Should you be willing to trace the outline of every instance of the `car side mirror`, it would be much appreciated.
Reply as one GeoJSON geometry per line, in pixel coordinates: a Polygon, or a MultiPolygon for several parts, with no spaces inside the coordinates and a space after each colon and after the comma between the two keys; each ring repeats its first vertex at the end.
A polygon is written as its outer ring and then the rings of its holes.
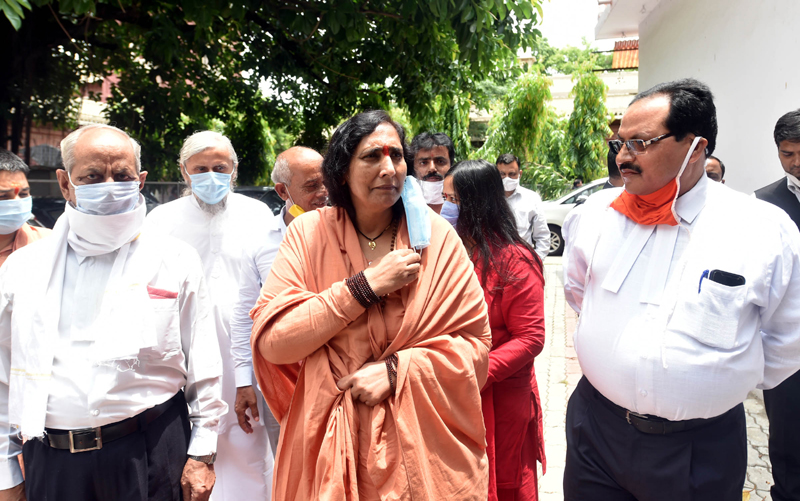
{"type": "Polygon", "coordinates": [[[585,203],[588,198],[588,195],[582,194],[576,199],[575,206],[581,205],[581,204],[585,203]]]}

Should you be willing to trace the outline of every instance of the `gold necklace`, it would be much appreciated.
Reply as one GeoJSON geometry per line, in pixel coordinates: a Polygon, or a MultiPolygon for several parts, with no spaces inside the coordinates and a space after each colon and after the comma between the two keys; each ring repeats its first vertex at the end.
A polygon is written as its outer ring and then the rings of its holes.
{"type": "Polygon", "coordinates": [[[394,218],[387,226],[377,237],[371,238],[366,235],[356,226],[356,229],[358,233],[369,241],[368,244],[371,250],[375,251],[376,245],[376,240],[382,236],[385,232],[387,230],[394,224],[394,218]]]}

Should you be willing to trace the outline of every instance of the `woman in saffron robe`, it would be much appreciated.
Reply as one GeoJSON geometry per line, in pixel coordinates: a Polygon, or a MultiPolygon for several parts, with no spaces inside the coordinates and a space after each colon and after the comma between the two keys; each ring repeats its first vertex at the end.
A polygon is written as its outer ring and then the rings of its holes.
{"type": "Polygon", "coordinates": [[[519,237],[513,215],[506,201],[501,177],[496,167],[485,160],[460,162],[446,174],[444,185],[446,203],[458,203],[458,217],[456,228],[475,264],[475,271],[483,287],[488,306],[493,345],[489,357],[488,378],[482,390],[482,402],[488,442],[487,451],[490,465],[489,500],[512,501],[537,500],[537,460],[545,464],[541,409],[534,369],[534,357],[542,351],[545,336],[544,299],[542,263],[530,244],[519,237]]]}
{"type": "Polygon", "coordinates": [[[451,225],[425,208],[422,216],[431,220],[431,245],[418,253],[411,248],[401,192],[406,175],[404,130],[382,110],[356,114],[334,132],[322,167],[332,206],[299,216],[289,228],[256,307],[250,312],[254,320],[252,343],[256,375],[269,406],[282,427],[273,477],[273,500],[366,500],[403,499],[426,500],[477,500],[486,498],[488,466],[480,393],[486,379],[491,334],[483,294],[466,252],[451,225]]]}

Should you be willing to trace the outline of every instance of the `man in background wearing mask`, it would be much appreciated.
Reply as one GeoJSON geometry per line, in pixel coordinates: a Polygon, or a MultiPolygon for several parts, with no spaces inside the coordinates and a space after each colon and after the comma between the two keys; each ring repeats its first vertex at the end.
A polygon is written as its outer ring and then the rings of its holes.
{"type": "Polygon", "coordinates": [[[50,229],[29,226],[26,222],[32,217],[32,199],[26,175],[30,169],[18,156],[0,148],[0,267],[4,263],[11,253],[34,241],[38,240],[50,234],[50,229]]]}
{"type": "Polygon", "coordinates": [[[271,491],[272,457],[268,452],[268,438],[262,426],[257,429],[254,437],[248,437],[238,425],[234,406],[236,390],[233,359],[231,355],[231,315],[237,300],[242,251],[249,243],[265,240],[274,217],[267,205],[243,195],[232,193],[231,189],[237,173],[238,158],[229,139],[218,132],[201,130],[185,140],[180,152],[179,167],[191,194],[155,208],[148,217],[148,223],[167,234],[184,241],[197,250],[202,261],[213,309],[213,315],[223,360],[223,398],[230,408],[220,422],[216,468],[217,480],[212,497],[213,501],[253,499],[268,499],[271,491]]]}
{"type": "MultiPolygon", "coordinates": [[[[426,202],[437,214],[441,214],[444,201],[443,190],[444,177],[454,163],[455,150],[452,140],[445,133],[429,133],[425,132],[414,137],[409,148],[410,153],[413,157],[413,176],[418,180],[426,202]]],[[[449,214],[443,214],[449,221],[457,215],[449,214]]]]}
{"type": "Polygon", "coordinates": [[[108,125],[90,125],[72,132],[60,143],[65,170],[57,171],[59,186],[67,201],[64,214],[57,221],[52,236],[14,252],[0,271],[0,404],[0,497],[19,499],[49,499],[180,499],[207,500],[214,482],[213,462],[219,419],[227,409],[220,397],[222,369],[219,348],[209,315],[210,306],[198,254],[182,242],[142,230],[147,206],[139,192],[147,174],[141,171],[140,146],[124,132],[108,125]],[[22,448],[26,473],[24,484],[14,457],[20,450],[20,436],[28,438],[22,448]]]}
{"type": "Polygon", "coordinates": [[[286,203],[279,214],[269,226],[266,238],[243,250],[242,268],[239,283],[238,301],[234,309],[231,321],[231,349],[235,365],[236,389],[235,409],[240,427],[247,433],[254,433],[254,425],[247,414],[248,410],[257,423],[263,423],[268,433],[273,456],[276,452],[280,430],[279,425],[266,406],[263,397],[253,386],[253,366],[250,340],[253,323],[249,313],[259,298],[262,285],[266,280],[288,226],[297,216],[327,206],[327,191],[324,185],[321,168],[323,157],[313,149],[298,146],[290,148],[278,155],[271,176],[277,192],[286,203]]]}
{"type": "MultiPolygon", "coordinates": [[[[771,496],[774,501],[793,501],[800,500],[800,434],[797,427],[800,422],[800,372],[797,372],[775,388],[764,391],[764,403],[769,422],[769,456],[772,467],[774,483],[771,489],[771,496]]],[[[774,129],[774,139],[778,152],[778,157],[786,176],[754,192],[756,197],[780,208],[785,211],[800,230],[800,110],[794,110],[787,113],[778,119],[774,129]]]]}
{"type": "Polygon", "coordinates": [[[508,153],[500,156],[496,162],[496,166],[502,178],[507,200],[515,216],[519,235],[524,240],[531,243],[542,260],[548,255],[550,248],[550,233],[542,204],[542,200],[538,193],[519,185],[521,171],[518,157],[508,153]]]}
{"type": "Polygon", "coordinates": [[[691,499],[740,500],[747,466],[747,443],[743,402],[752,389],[774,387],[800,368],[800,232],[788,216],[777,208],[708,180],[704,167],[707,156],[714,151],[717,132],[716,111],[709,88],[694,79],[664,83],[637,95],[622,118],[617,140],[609,141],[624,181],[624,189],[603,190],[588,199],[576,223],[575,237],[568,240],[564,276],[566,301],[581,315],[573,340],[584,376],[569,400],[566,419],[567,451],[564,479],[565,500],[691,499]],[[742,228],[757,233],[758,246],[741,245],[742,228]]]}

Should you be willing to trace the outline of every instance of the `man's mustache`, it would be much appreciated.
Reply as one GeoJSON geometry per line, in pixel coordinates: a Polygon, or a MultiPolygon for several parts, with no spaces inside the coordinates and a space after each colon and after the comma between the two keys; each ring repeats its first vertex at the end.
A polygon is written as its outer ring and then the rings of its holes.
{"type": "Polygon", "coordinates": [[[425,175],[422,179],[424,181],[442,181],[443,177],[437,173],[436,172],[432,172],[425,175]]]}
{"type": "Polygon", "coordinates": [[[637,173],[641,173],[641,169],[633,163],[627,162],[619,166],[619,170],[629,170],[633,171],[637,173]]]}

